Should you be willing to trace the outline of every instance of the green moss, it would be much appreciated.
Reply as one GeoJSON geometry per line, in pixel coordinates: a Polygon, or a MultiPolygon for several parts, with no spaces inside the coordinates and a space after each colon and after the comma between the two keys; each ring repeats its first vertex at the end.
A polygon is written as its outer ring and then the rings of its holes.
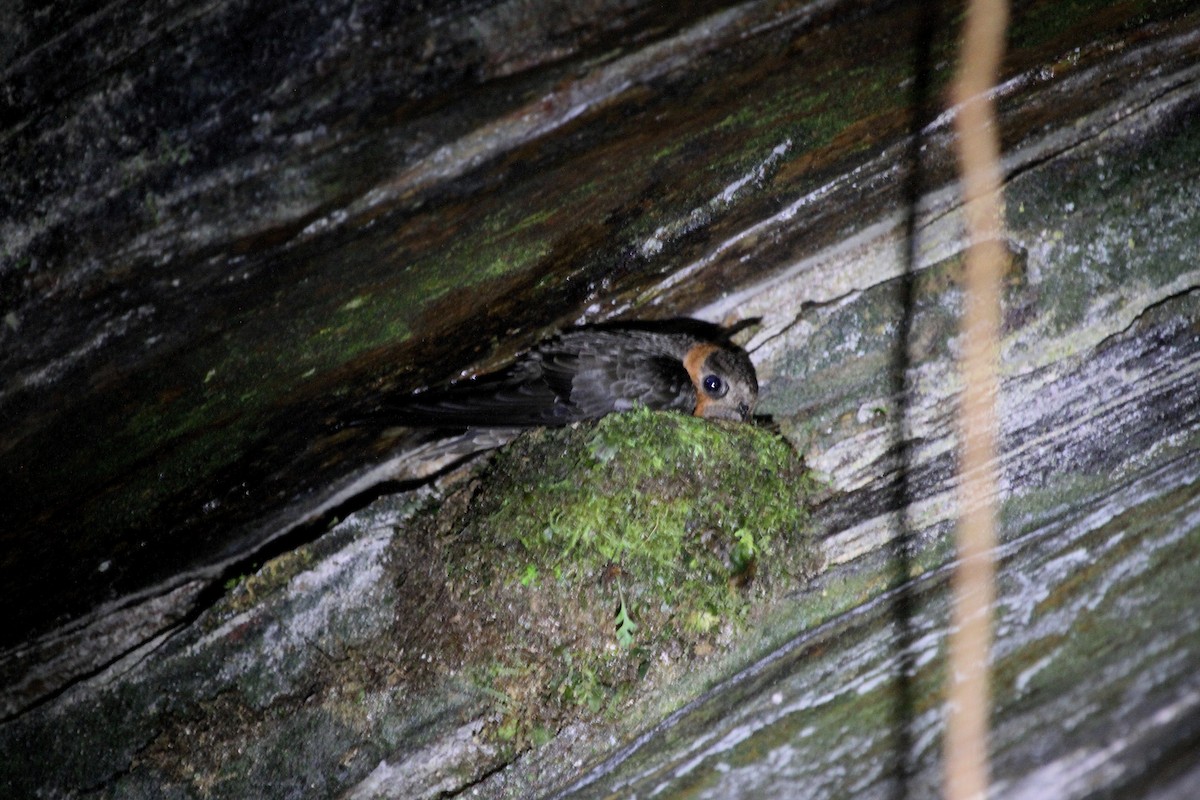
{"type": "MultiPolygon", "coordinates": [[[[778,433],[749,425],[717,424],[681,415],[640,410],[569,428],[529,432],[498,453],[480,479],[447,500],[437,518],[426,522],[439,539],[425,551],[443,559],[443,568],[427,571],[431,586],[414,581],[413,553],[397,553],[395,561],[406,565],[398,621],[409,652],[438,653],[454,664],[462,652],[470,680],[493,700],[491,735],[503,747],[525,748],[574,717],[614,713],[650,684],[676,679],[671,667],[729,646],[751,611],[792,591],[815,573],[822,558],[808,530],[808,498],[813,483],[799,458],[778,433]],[[444,592],[431,622],[426,599],[431,592],[444,592]]],[[[409,539],[401,547],[427,547],[409,539]]]]}
{"type": "MultiPolygon", "coordinates": [[[[797,457],[779,436],[750,426],[722,426],[694,418],[643,411],[607,417],[593,427],[543,432],[525,437],[496,460],[493,482],[470,524],[486,540],[498,546],[520,542],[505,579],[518,580],[532,571],[570,584],[619,566],[620,583],[637,593],[631,607],[668,606],[686,623],[712,613],[722,618],[737,614],[742,604],[736,583],[775,554],[777,541],[794,541],[806,524],[805,496],[810,484],[797,457]]],[[[815,566],[816,552],[809,552],[803,570],[810,573],[815,566]]]]}

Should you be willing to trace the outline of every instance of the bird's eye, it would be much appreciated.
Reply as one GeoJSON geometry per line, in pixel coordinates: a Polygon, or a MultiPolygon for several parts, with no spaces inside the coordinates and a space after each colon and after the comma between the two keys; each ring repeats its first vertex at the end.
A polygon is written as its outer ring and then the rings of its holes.
{"type": "Polygon", "coordinates": [[[719,376],[710,374],[704,377],[703,382],[703,387],[708,394],[715,397],[722,397],[727,391],[727,385],[719,376]]]}

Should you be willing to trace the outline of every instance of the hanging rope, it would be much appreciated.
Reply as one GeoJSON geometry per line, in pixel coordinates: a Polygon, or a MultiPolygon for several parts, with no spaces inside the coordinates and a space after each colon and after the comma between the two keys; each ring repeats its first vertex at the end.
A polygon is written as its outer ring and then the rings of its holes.
{"type": "Polygon", "coordinates": [[[1001,283],[1007,257],[1002,242],[1003,223],[999,140],[990,90],[996,82],[1003,53],[1008,14],[1006,0],[971,0],[967,13],[958,75],[954,87],[955,117],[968,241],[964,284],[965,296],[960,367],[964,386],[960,414],[963,445],[960,473],[961,514],[957,534],[958,565],[953,580],[953,607],[949,639],[948,710],[944,739],[944,795],[951,800],[986,797],[988,782],[988,728],[990,712],[989,660],[995,571],[993,555],[996,538],[997,460],[995,401],[997,396],[1001,283]]]}

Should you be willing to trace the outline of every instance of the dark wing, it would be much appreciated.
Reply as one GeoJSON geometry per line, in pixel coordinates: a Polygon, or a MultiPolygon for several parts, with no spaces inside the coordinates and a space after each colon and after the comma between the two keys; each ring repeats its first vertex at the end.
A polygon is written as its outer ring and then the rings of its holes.
{"type": "Polygon", "coordinates": [[[661,337],[612,331],[580,330],[564,334],[529,353],[510,369],[440,390],[426,391],[382,407],[372,417],[375,422],[401,426],[531,427],[561,425],[623,411],[642,405],[655,409],[692,412],[696,403],[695,389],[680,359],[663,350],[661,337]]]}
{"type": "Polygon", "coordinates": [[[695,406],[695,392],[688,375],[679,359],[661,354],[624,347],[585,351],[568,357],[552,356],[544,360],[543,369],[546,382],[558,393],[566,393],[576,418],[598,418],[609,413],[628,411],[640,405],[659,410],[678,410],[690,413],[695,406]],[[563,362],[569,363],[569,367],[561,366],[563,362]]]}
{"type": "Polygon", "coordinates": [[[565,424],[574,418],[566,398],[555,393],[544,382],[513,380],[510,375],[487,377],[457,385],[444,390],[422,392],[404,400],[384,405],[372,417],[391,425],[453,427],[530,427],[565,424]]]}

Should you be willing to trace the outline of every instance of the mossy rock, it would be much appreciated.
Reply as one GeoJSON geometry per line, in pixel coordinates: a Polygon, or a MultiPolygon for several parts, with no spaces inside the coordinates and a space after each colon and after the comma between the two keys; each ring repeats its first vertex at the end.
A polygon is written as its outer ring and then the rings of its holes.
{"type": "Polygon", "coordinates": [[[753,608],[804,583],[821,565],[820,551],[807,529],[808,497],[814,486],[800,458],[777,432],[751,425],[715,423],[682,415],[641,410],[571,427],[527,432],[499,451],[479,476],[446,500],[439,512],[400,538],[397,560],[403,562],[397,632],[409,652],[440,653],[455,673],[460,667],[496,701],[493,733],[521,744],[535,742],[574,715],[614,710],[640,684],[667,676],[661,668],[713,652],[737,633],[753,608]]]}

